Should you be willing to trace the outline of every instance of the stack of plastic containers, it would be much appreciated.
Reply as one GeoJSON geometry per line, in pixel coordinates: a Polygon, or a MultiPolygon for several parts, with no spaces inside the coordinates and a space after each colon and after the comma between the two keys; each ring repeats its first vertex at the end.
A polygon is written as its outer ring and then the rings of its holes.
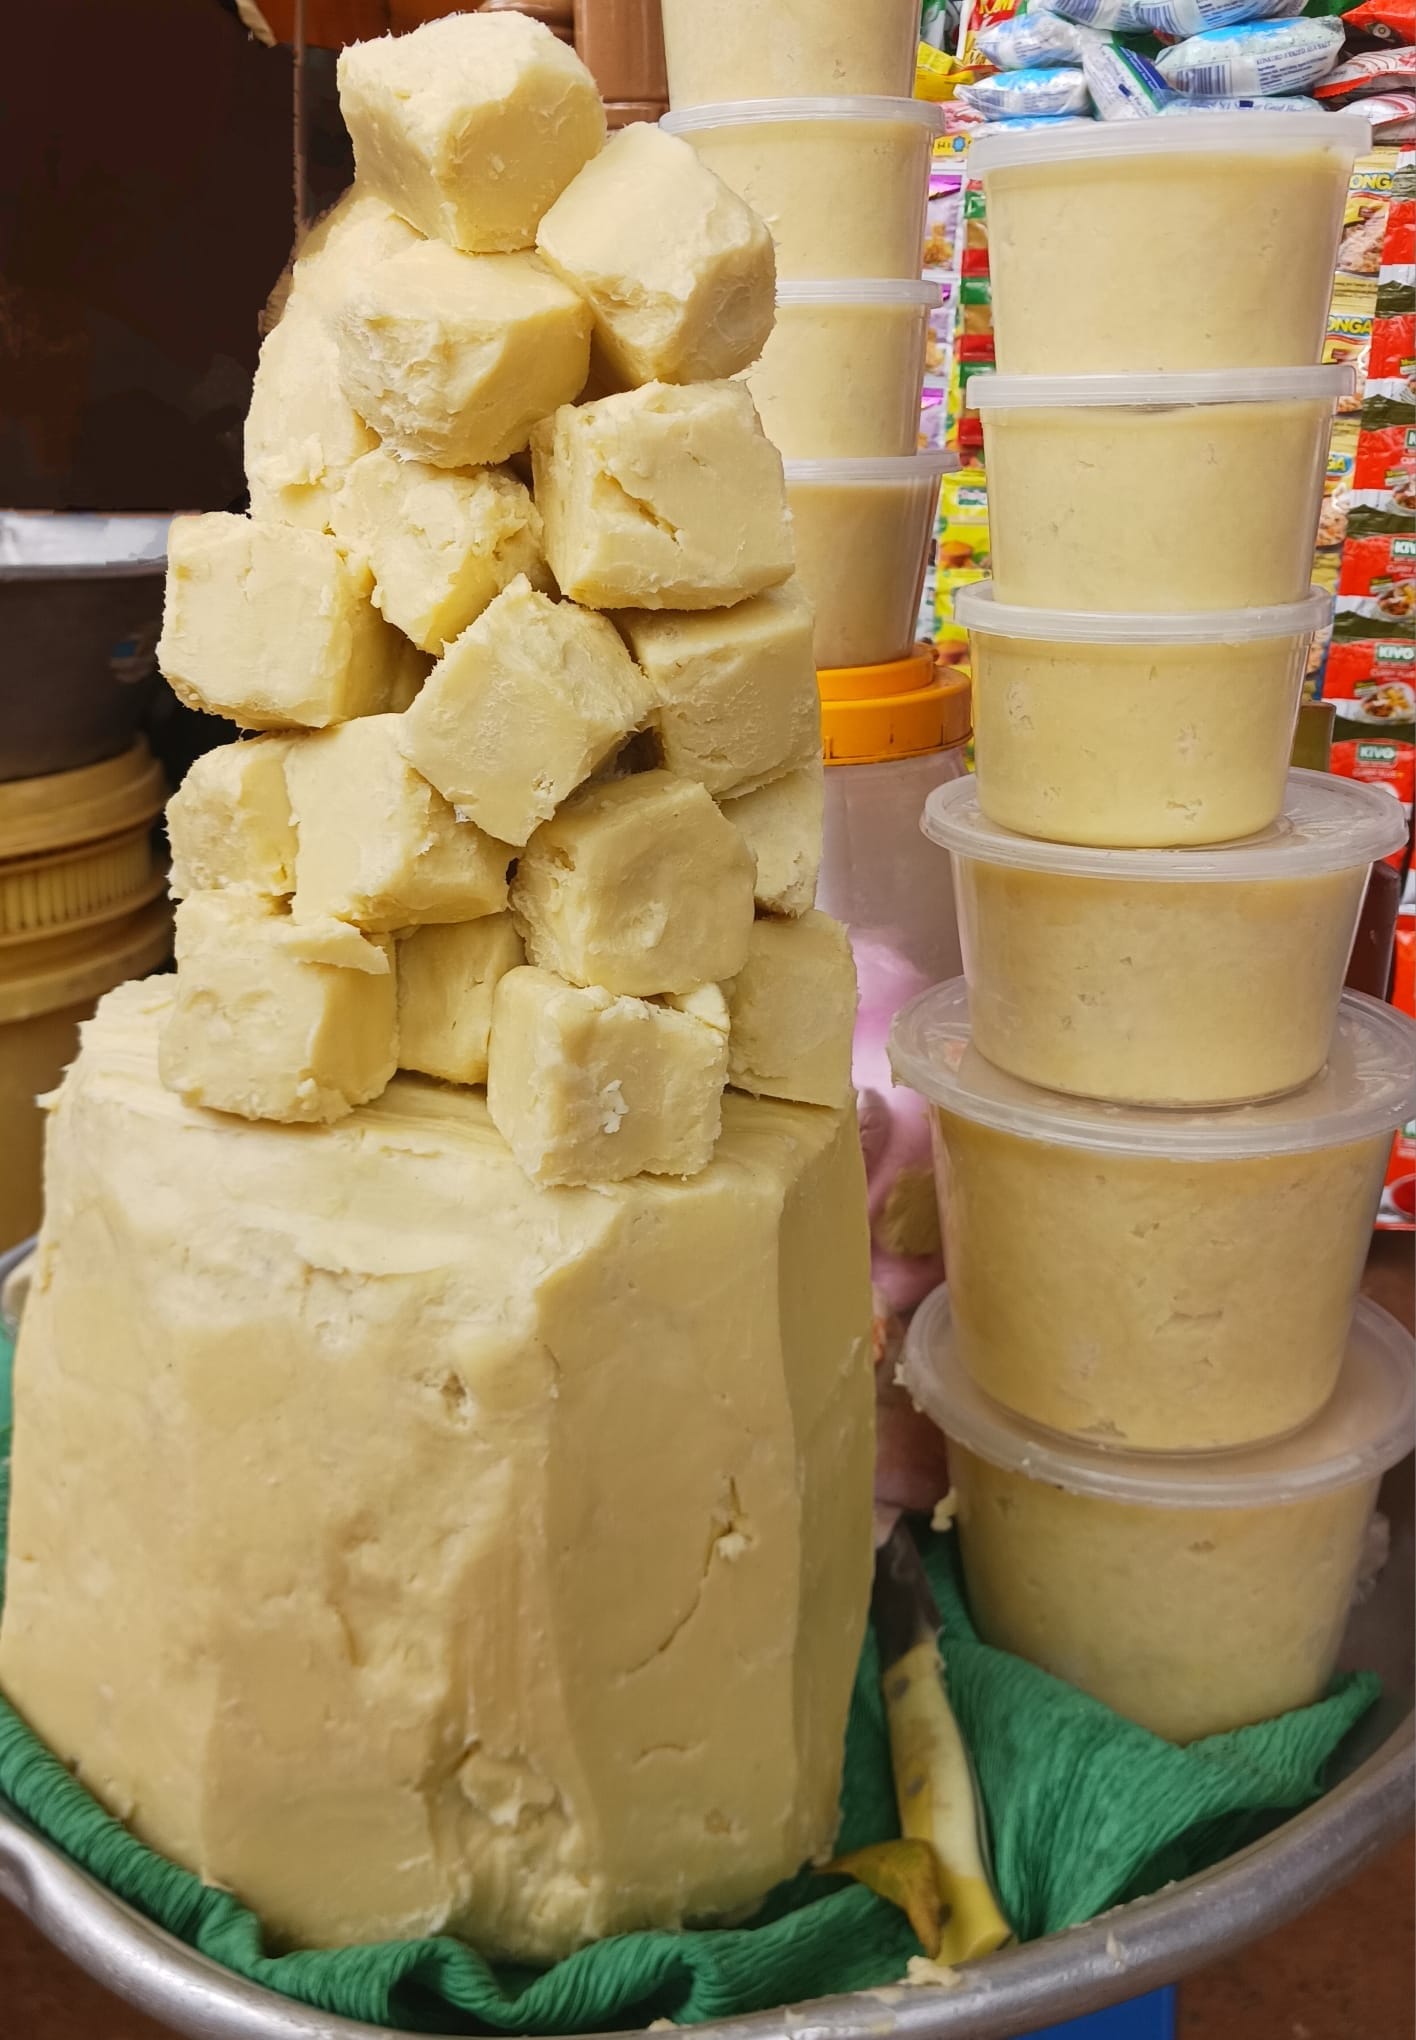
{"type": "Polygon", "coordinates": [[[916,1317],[907,1365],[914,1394],[951,1435],[964,1565],[982,1631],[1166,1735],[1190,1740],[1315,1699],[1332,1671],[1380,1474],[1410,1447],[1411,1342],[1357,1295],[1391,1135],[1416,1098],[1416,1030],[1387,1007],[1341,990],[1371,864],[1403,840],[1404,816],[1384,790],[1286,769],[1308,641],[1322,610],[1306,584],[1329,426],[1347,371],[1316,367],[1345,182],[1366,127],[1331,117],[1227,115],[980,139],[972,152],[989,210],[998,373],[970,383],[985,433],[995,580],[960,600],[973,648],[977,776],[931,793],[923,826],[951,854],[965,977],[913,1000],[891,1032],[895,1074],[931,1101],[949,1283],[916,1317]]]}

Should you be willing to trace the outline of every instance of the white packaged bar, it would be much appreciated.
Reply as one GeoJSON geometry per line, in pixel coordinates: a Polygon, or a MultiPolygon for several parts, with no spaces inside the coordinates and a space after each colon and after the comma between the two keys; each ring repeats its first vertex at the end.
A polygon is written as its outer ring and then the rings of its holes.
{"type": "Polygon", "coordinates": [[[1342,20],[1305,18],[1295,21],[1251,21],[1207,30],[1161,53],[1156,66],[1169,85],[1202,98],[1224,95],[1271,95],[1303,91],[1336,66],[1343,46],[1342,20]]]}

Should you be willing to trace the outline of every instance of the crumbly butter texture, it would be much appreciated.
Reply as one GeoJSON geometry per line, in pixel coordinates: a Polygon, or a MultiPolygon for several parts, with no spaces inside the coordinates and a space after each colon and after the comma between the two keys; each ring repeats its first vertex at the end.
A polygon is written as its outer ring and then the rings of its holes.
{"type": "Polygon", "coordinates": [[[511,849],[468,820],[459,820],[450,804],[404,759],[398,747],[400,719],[392,714],[363,718],[293,743],[285,771],[298,840],[293,912],[297,918],[335,917],[379,932],[425,923],[466,921],[504,909],[511,849]]]}
{"type": "Polygon", "coordinates": [[[378,444],[375,435],[353,409],[340,385],[335,338],[314,297],[297,288],[291,294],[279,324],[266,336],[260,351],[244,433],[244,451],[252,514],[258,520],[304,526],[317,531],[334,530],[333,505],[353,464],[378,444]]]}
{"type": "Polygon", "coordinates": [[[342,388],[355,409],[399,453],[438,466],[452,468],[499,462],[528,445],[532,425],[581,393],[588,372],[591,322],[588,306],[532,254],[466,255],[440,242],[424,241],[348,275],[332,314],[342,388]]]}
{"type": "Polygon", "coordinates": [[[171,854],[169,886],[174,897],[231,887],[276,897],[291,894],[295,883],[296,839],[284,773],[291,740],[270,736],[220,745],[197,758],[165,810],[171,854]]]}
{"type": "Polygon", "coordinates": [[[824,769],[819,759],[747,793],[722,799],[722,812],[739,829],[755,861],[755,902],[765,912],[795,917],[806,913],[814,904],[821,860],[824,807],[824,769]]]}
{"type": "Polygon", "coordinates": [[[765,225],[683,140],[643,123],[619,131],[568,187],[542,220],[535,244],[545,263],[586,298],[596,318],[593,355],[597,373],[608,388],[629,389],[647,382],[688,383],[732,376],[756,360],[773,327],[775,308],[775,265],[772,239],[765,225]]]}
{"type": "Polygon", "coordinates": [[[459,1931],[484,1953],[547,1960],[595,1936],[743,1910],[833,1841],[843,1742],[871,1578],[872,1379],[863,1170],[852,1116],[728,1096],[716,1157],[696,1178],[547,1191],[528,1183],[475,1095],[400,1076],[380,1100],[330,1129],[247,1128],[185,1107],[156,1081],[154,1041],[172,993],[157,979],[105,999],[50,1114],[47,1221],[21,1341],[9,1567],[0,1644],[3,1689],[56,1754],[147,1842],[253,1905],[274,1936],[310,1946],[459,1931]]]}
{"type": "Polygon", "coordinates": [[[551,585],[542,550],[540,516],[526,488],[515,476],[495,468],[454,471],[399,457],[382,448],[363,455],[349,470],[333,514],[333,530],[368,559],[374,578],[373,600],[384,616],[424,651],[438,656],[516,576],[524,575],[541,588],[551,585]]]}
{"type": "Polygon", "coordinates": [[[352,282],[364,271],[391,255],[418,245],[422,237],[379,198],[355,183],[315,222],[300,242],[291,277],[291,289],[311,299],[327,318],[333,313],[352,282]]]}
{"type": "Polygon", "coordinates": [[[460,810],[505,842],[519,845],[650,716],[651,688],[608,620],[569,603],[553,601],[521,578],[511,583],[446,651],[401,725],[403,755],[460,810]]]}
{"type": "Polygon", "coordinates": [[[730,1082],[748,1092],[820,1105],[840,1105],[850,1093],[853,1032],[857,998],[855,968],[846,929],[839,923],[814,909],[796,920],[764,918],[753,924],[746,965],[726,989],[731,1022],[730,1082]]]}
{"type": "Polygon", "coordinates": [[[354,44],[341,51],[337,74],[341,110],[353,142],[358,180],[425,234],[470,253],[529,249],[544,211],[603,144],[607,120],[592,77],[577,56],[540,23],[517,13],[460,14],[426,23],[409,34],[354,44]]]}
{"type": "Polygon", "coordinates": [[[564,594],[596,608],[699,609],[729,605],[785,581],[792,572],[793,556],[780,455],[763,434],[750,398],[740,383],[718,381],[678,388],[660,382],[557,411],[537,426],[531,437],[536,499],[543,516],[547,559],[564,594]]]}
{"type": "Polygon", "coordinates": [[[709,1162],[720,1130],[722,1096],[729,1068],[727,1031],[685,1009],[572,985],[551,973],[528,966],[503,976],[495,993],[488,1082],[489,1113],[528,1177],[545,1185],[613,1182],[642,1173],[691,1177],[709,1162]]]}
{"type": "Polygon", "coordinates": [[[501,977],[524,962],[524,947],[508,912],[464,922],[415,928],[400,936],[397,947],[397,989],[400,1068],[463,1084],[486,1083],[493,996],[501,977]]]}
{"type": "Polygon", "coordinates": [[[747,959],[753,912],[753,868],[747,847],[699,784],[657,770],[587,786],[535,832],[518,863],[510,897],[532,962],[576,983],[634,996],[680,992],[735,976],[747,959]]]}
{"type": "Polygon", "coordinates": [[[176,909],[176,995],[165,1015],[160,1047],[161,1081],[189,1103],[254,1120],[329,1123],[381,1092],[395,1071],[396,999],[389,949],[339,921],[296,923],[274,901],[230,890],[192,895],[176,909]]]}
{"type": "Polygon", "coordinates": [[[175,519],[170,527],[163,627],[156,654],[159,667],[181,700],[197,709],[225,716],[250,729],[319,726],[387,709],[402,655],[399,637],[368,600],[373,582],[366,564],[346,553],[332,537],[317,531],[261,523],[225,512],[175,519]]]}
{"type": "Polygon", "coordinates": [[[730,608],[690,613],[627,611],[618,619],[623,635],[654,688],[654,719],[664,765],[672,772],[699,780],[713,795],[745,790],[819,757],[821,738],[811,607],[793,581],[730,608]]]}

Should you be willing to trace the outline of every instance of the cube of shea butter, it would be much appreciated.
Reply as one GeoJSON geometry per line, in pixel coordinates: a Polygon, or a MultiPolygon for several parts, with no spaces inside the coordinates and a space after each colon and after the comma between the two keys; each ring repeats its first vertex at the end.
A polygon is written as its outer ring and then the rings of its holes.
{"type": "Polygon", "coordinates": [[[333,507],[352,465],[377,445],[376,436],[352,408],[339,382],[336,340],[314,297],[298,288],[291,293],[282,317],[261,346],[244,433],[244,451],[252,514],[257,520],[303,526],[318,531],[334,530],[333,507]]]}
{"type": "Polygon", "coordinates": [[[165,811],[172,859],[168,887],[175,898],[230,887],[275,897],[291,894],[295,883],[296,841],[284,771],[291,740],[269,736],[222,745],[197,757],[165,811]]]}
{"type": "Polygon", "coordinates": [[[341,382],[352,407],[398,452],[442,468],[497,463],[527,446],[533,424],[579,395],[588,373],[591,319],[587,304],[531,254],[468,255],[428,240],[373,264],[347,279],[333,313],[341,382]]]}
{"type": "Polygon", "coordinates": [[[486,1083],[493,996],[503,976],[525,962],[523,946],[508,912],[461,923],[420,927],[403,934],[397,945],[397,994],[400,1068],[467,1085],[486,1083]]]}
{"type": "Polygon", "coordinates": [[[162,1082],[187,1102],[251,1119],[329,1123],[382,1093],[396,1067],[396,995],[389,948],[341,922],[295,923],[274,901],[231,890],[193,894],[176,913],[176,999],[159,1041],[162,1082]]]}
{"type": "Polygon", "coordinates": [[[305,233],[299,244],[290,273],[286,301],[296,290],[329,317],[351,281],[368,267],[401,250],[418,245],[423,237],[380,199],[354,184],[305,233]]]}
{"type": "Polygon", "coordinates": [[[637,123],[615,134],[566,189],[541,221],[535,244],[545,263],[588,300],[595,317],[594,370],[608,390],[631,388],[650,381],[685,383],[730,377],[756,361],[774,325],[775,261],[771,235],[762,220],[707,166],[688,143],[651,125],[637,123]]]}
{"type": "Polygon", "coordinates": [[[750,397],[741,383],[719,381],[679,388],[656,382],[576,407],[567,404],[537,426],[531,438],[536,498],[544,522],[547,559],[563,594],[596,608],[697,609],[729,605],[785,581],[792,572],[793,556],[780,455],[764,436],[750,397]]]}
{"type": "Polygon", "coordinates": [[[591,785],[581,790],[531,836],[512,883],[512,904],[532,962],[578,985],[599,985],[614,993],[639,996],[691,990],[735,975],[745,962],[752,928],[753,863],[745,844],[699,784],[657,770],[591,785]]]}
{"type": "Polygon", "coordinates": [[[819,757],[821,748],[819,698],[813,647],[813,610],[794,580],[730,608],[688,613],[625,611],[617,619],[628,645],[654,688],[654,722],[665,768],[698,780],[714,795],[748,789],[819,757]]]}
{"type": "Polygon", "coordinates": [[[175,519],[170,527],[163,627],[156,654],[159,667],[183,702],[254,729],[325,725],[387,709],[402,655],[400,638],[371,605],[371,571],[325,533],[254,521],[223,512],[175,519]]]}
{"type": "Polygon", "coordinates": [[[337,535],[368,559],[374,578],[374,604],[421,650],[438,656],[518,574],[542,588],[551,585],[543,554],[541,518],[526,488],[515,476],[493,467],[460,472],[398,457],[381,448],[367,453],[350,468],[333,515],[337,535]]]}
{"type": "Polygon", "coordinates": [[[507,870],[513,852],[470,821],[459,820],[450,804],[403,758],[398,747],[400,718],[391,714],[361,719],[292,744],[285,771],[298,841],[293,911],[298,920],[331,916],[367,929],[390,931],[420,924],[466,921],[502,910],[507,900],[507,870]]]}
{"type": "Polygon", "coordinates": [[[592,77],[576,55],[539,22],[511,12],[459,14],[427,23],[408,34],[352,44],[340,53],[337,76],[341,110],[352,139],[359,184],[383,199],[422,232],[470,253],[529,249],[544,211],[603,144],[607,119],[592,77]]]}
{"type": "Polygon", "coordinates": [[[513,582],[446,651],[401,725],[403,755],[461,812],[503,841],[523,846],[536,828],[649,716],[649,685],[608,620],[571,604],[552,601],[521,578],[513,582]]]}
{"type": "Polygon", "coordinates": [[[850,1096],[853,1034],[857,997],[855,967],[845,927],[814,909],[797,920],[759,919],[752,928],[747,963],[726,989],[730,1020],[730,1083],[753,1094],[838,1107],[850,1096]]]}
{"type": "Polygon", "coordinates": [[[691,1176],[708,1164],[718,1137],[728,1062],[728,1032],[688,1010],[572,985],[544,970],[529,967],[508,972],[495,989],[487,1101],[491,1117],[526,1174],[538,1183],[565,1185],[617,1181],[642,1173],[691,1176]]]}
{"type": "Polygon", "coordinates": [[[758,907],[766,912],[796,917],[806,913],[814,904],[822,852],[824,808],[824,767],[819,759],[747,793],[722,799],[721,811],[742,833],[756,865],[755,896],[758,907]]]}

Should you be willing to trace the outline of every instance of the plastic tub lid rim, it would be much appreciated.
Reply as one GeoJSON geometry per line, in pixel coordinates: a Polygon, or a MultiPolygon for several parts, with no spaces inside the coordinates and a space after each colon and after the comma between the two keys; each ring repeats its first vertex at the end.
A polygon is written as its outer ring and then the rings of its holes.
{"type": "Polygon", "coordinates": [[[1334,601],[1331,593],[1314,585],[1302,602],[1226,611],[1166,614],[1157,612],[1130,614],[1056,610],[998,603],[990,580],[957,589],[952,607],[956,622],[980,634],[1009,638],[1088,644],[1243,643],[1261,639],[1308,636],[1328,622],[1334,601]]]}
{"type": "Polygon", "coordinates": [[[803,483],[885,484],[930,481],[959,468],[959,457],[954,451],[935,450],[906,455],[792,459],[783,462],[786,484],[803,483]]]}
{"type": "Polygon", "coordinates": [[[854,278],[791,281],[780,280],[776,287],[777,306],[832,304],[902,305],[937,307],[943,302],[943,284],[939,279],[854,278]]]}
{"type": "Polygon", "coordinates": [[[716,129],[821,119],[914,123],[941,134],[946,118],[942,105],[913,98],[842,95],[838,96],[808,96],[797,99],[775,97],[709,103],[689,108],[671,110],[661,117],[659,125],[668,133],[683,134],[716,129]]]}
{"type": "Polygon", "coordinates": [[[1296,112],[1278,120],[1267,114],[1230,111],[1210,114],[1192,113],[1183,121],[1096,122],[1063,131],[996,132],[980,135],[969,144],[970,172],[984,176],[994,169],[1161,154],[1207,154],[1216,149],[1247,151],[1256,147],[1282,153],[1315,143],[1332,143],[1356,156],[1371,148],[1371,127],[1368,118],[1348,112],[1296,112]]]}
{"type": "Polygon", "coordinates": [[[1281,1441],[1211,1454],[1147,1454],[1120,1452],[1030,1429],[1025,1420],[997,1405],[974,1383],[951,1346],[952,1316],[946,1285],[941,1285],[919,1307],[906,1339],[900,1378],[919,1408],[964,1449],[1003,1469],[1082,1495],[1136,1505],[1194,1509],[1280,1506],[1310,1500],[1366,1480],[1375,1480],[1410,1451],[1416,1399],[1416,1346],[1395,1319],[1365,1296],[1357,1305],[1341,1377],[1331,1402],[1303,1430],[1281,1441]],[[1371,1412],[1360,1415],[1364,1398],[1371,1412]]]}
{"type": "Polygon", "coordinates": [[[1252,402],[1311,400],[1334,404],[1357,389],[1355,364],[1344,362],[1317,366],[1073,375],[1026,375],[989,373],[970,376],[964,389],[968,405],[980,411],[1003,410],[1099,408],[1104,407],[1159,408],[1252,402]]]}

